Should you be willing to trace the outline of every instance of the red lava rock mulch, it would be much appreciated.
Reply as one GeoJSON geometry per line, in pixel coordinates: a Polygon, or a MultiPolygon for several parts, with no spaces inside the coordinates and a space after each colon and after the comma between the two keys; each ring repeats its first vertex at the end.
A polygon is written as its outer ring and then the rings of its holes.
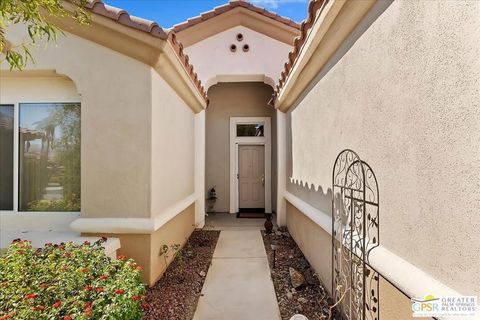
{"type": "Polygon", "coordinates": [[[184,247],[176,256],[161,279],[152,287],[148,289],[145,300],[148,306],[145,312],[144,320],[188,320],[192,319],[199,299],[206,275],[210,266],[213,254],[220,232],[220,231],[195,230],[192,234],[184,247]]]}
{"type": "MultiPolygon", "coordinates": [[[[278,230],[268,235],[262,230],[262,234],[269,262],[272,277],[281,314],[283,320],[289,320],[294,314],[302,314],[310,320],[325,320],[329,319],[330,306],[332,305],[332,301],[327,291],[315,273],[291,236],[286,228],[281,228],[278,230]],[[301,273],[305,279],[305,284],[297,289],[293,288],[289,271],[290,267],[301,273]],[[273,251],[271,247],[272,242],[277,244],[275,269],[272,268],[273,255],[273,251]]],[[[338,319],[333,314],[330,319],[338,319]]]]}

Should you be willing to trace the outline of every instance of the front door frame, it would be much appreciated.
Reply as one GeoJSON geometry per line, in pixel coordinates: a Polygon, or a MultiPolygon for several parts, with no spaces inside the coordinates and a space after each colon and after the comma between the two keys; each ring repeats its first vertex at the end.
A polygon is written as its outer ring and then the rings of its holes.
{"type": "Polygon", "coordinates": [[[238,162],[238,145],[264,145],[265,147],[265,200],[265,213],[272,213],[271,188],[271,117],[230,117],[230,209],[229,213],[238,213],[239,209],[238,162]],[[258,123],[263,123],[264,127],[264,137],[237,137],[236,132],[236,128],[237,124],[255,124],[258,123]]]}

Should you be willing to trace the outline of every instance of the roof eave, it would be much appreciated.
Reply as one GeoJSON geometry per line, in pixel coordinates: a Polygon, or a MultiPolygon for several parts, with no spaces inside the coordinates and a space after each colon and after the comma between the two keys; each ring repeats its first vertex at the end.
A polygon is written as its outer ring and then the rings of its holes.
{"type": "MultiPolygon", "coordinates": [[[[284,112],[288,111],[296,102],[323,68],[332,56],[378,0],[366,0],[362,1],[348,0],[326,0],[323,7],[317,7],[314,12],[309,12],[310,17],[306,21],[312,20],[302,31],[301,37],[295,41],[300,41],[289,55],[289,61],[287,61],[276,91],[274,95],[274,104],[277,109],[284,112]]],[[[321,2],[324,0],[315,0],[311,3],[321,2]]]]}
{"type": "Polygon", "coordinates": [[[197,75],[193,70],[193,66],[188,63],[188,56],[183,53],[182,45],[177,42],[175,33],[170,33],[168,44],[164,49],[156,62],[154,66],[158,73],[162,75],[166,82],[170,84],[191,108],[196,113],[200,112],[206,108],[209,102],[206,91],[203,89],[204,87],[197,75]],[[182,51],[178,52],[178,47],[179,45],[182,51]],[[184,72],[179,72],[179,70],[184,70],[184,72]],[[201,91],[196,88],[202,88],[201,91]]]}
{"type": "Polygon", "coordinates": [[[64,19],[52,18],[63,30],[99,44],[142,62],[154,68],[167,82],[194,112],[198,112],[206,108],[208,101],[206,92],[183,51],[183,46],[175,39],[175,35],[163,29],[139,29],[133,26],[120,23],[113,17],[107,17],[93,12],[91,25],[81,25],[70,19],[64,19]],[[159,62],[167,64],[163,68],[159,62]]]}
{"type": "Polygon", "coordinates": [[[242,7],[238,7],[216,16],[189,27],[176,32],[182,43],[187,47],[222,32],[239,25],[246,27],[288,45],[292,45],[294,38],[300,35],[300,30],[274,20],[242,7]]]}

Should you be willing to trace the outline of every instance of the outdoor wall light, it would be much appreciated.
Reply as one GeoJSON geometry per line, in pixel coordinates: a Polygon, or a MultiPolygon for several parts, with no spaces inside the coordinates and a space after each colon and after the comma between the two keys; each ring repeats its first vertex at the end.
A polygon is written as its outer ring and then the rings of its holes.
{"type": "Polygon", "coordinates": [[[278,245],[275,240],[271,244],[271,248],[273,252],[273,264],[272,268],[275,269],[276,255],[276,250],[278,249],[278,245]]]}
{"type": "Polygon", "coordinates": [[[234,44],[233,43],[230,47],[230,51],[232,52],[236,52],[237,48],[238,47],[234,44]]]}

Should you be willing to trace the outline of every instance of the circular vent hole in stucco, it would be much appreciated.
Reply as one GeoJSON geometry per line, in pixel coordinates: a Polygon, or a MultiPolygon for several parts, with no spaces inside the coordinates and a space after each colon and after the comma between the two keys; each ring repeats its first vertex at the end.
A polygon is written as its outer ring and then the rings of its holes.
{"type": "Polygon", "coordinates": [[[233,43],[230,47],[230,51],[233,52],[235,52],[237,49],[236,45],[234,44],[233,43]]]}
{"type": "Polygon", "coordinates": [[[242,33],[238,33],[236,37],[238,41],[243,41],[244,37],[242,33]]]}
{"type": "Polygon", "coordinates": [[[250,51],[248,50],[250,49],[248,44],[245,44],[243,47],[243,51],[246,52],[250,51]]]}

